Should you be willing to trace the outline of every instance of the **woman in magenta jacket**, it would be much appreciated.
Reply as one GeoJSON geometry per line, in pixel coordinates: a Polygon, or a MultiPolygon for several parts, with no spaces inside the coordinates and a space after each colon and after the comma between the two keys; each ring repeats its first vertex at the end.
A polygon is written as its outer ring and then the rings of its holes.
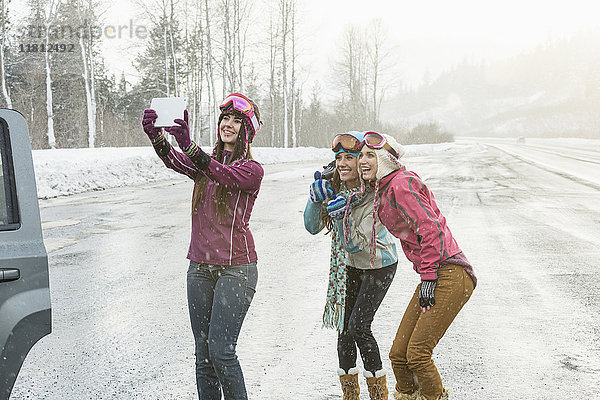
{"type": "Polygon", "coordinates": [[[190,261],[187,277],[188,304],[192,330],[195,338],[197,391],[201,400],[220,400],[222,393],[225,400],[246,400],[247,396],[242,371],[235,351],[237,340],[242,324],[255,292],[258,277],[257,266],[257,256],[252,235],[249,228],[249,220],[264,174],[262,166],[251,157],[250,144],[261,125],[258,106],[241,94],[235,93],[228,96],[221,104],[216,144],[211,156],[207,155],[190,137],[187,109],[184,114],[184,119],[175,119],[175,125],[164,129],[175,137],[181,151],[177,151],[167,142],[161,129],[153,127],[157,116],[154,110],[145,110],[142,124],[158,155],[167,167],[190,178],[195,182],[192,201],[192,220],[191,239],[187,257],[190,261]]]}
{"type": "Polygon", "coordinates": [[[445,218],[437,206],[433,193],[416,173],[408,170],[400,162],[400,155],[404,153],[401,145],[392,137],[374,132],[366,132],[359,159],[363,179],[373,185],[376,192],[374,207],[383,225],[400,240],[405,255],[419,275],[421,280],[405,312],[390,351],[390,358],[396,381],[395,399],[426,400],[448,399],[448,392],[444,387],[431,356],[434,348],[472,293],[477,281],[472,267],[458,245],[447,225],[445,218]]]}

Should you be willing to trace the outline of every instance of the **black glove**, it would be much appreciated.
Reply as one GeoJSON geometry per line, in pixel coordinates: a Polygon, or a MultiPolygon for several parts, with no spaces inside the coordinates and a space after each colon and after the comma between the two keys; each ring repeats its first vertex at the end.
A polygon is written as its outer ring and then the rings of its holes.
{"type": "MultiPolygon", "coordinates": [[[[321,174],[320,179],[331,180],[334,174],[336,167],[336,161],[335,159],[332,161],[328,164],[329,165],[323,166],[323,170],[321,174]]],[[[315,179],[319,179],[317,178],[315,177],[315,179]]]]}
{"type": "Polygon", "coordinates": [[[429,309],[430,307],[435,305],[434,291],[436,286],[437,280],[424,280],[421,282],[421,286],[419,294],[419,302],[423,312],[429,309]]]}

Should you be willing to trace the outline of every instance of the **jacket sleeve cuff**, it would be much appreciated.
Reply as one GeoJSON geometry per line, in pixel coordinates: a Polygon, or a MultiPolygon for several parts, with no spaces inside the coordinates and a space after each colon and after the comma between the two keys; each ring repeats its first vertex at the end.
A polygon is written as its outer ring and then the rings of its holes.
{"type": "Polygon", "coordinates": [[[421,280],[424,281],[428,280],[430,281],[437,280],[437,274],[435,271],[431,271],[433,272],[420,273],[421,280]]]}
{"type": "Polygon", "coordinates": [[[156,152],[160,157],[164,157],[165,156],[170,152],[171,146],[165,138],[163,134],[162,133],[156,138],[151,140],[151,142],[156,152]]]}
{"type": "Polygon", "coordinates": [[[209,165],[211,160],[210,156],[203,151],[196,143],[192,141],[190,145],[184,152],[190,159],[198,169],[202,170],[206,170],[209,165]]]}
{"type": "Polygon", "coordinates": [[[303,217],[304,217],[304,225],[306,230],[310,233],[314,235],[320,232],[324,228],[321,225],[321,221],[322,209],[321,203],[312,203],[309,198],[306,206],[303,217]]]}

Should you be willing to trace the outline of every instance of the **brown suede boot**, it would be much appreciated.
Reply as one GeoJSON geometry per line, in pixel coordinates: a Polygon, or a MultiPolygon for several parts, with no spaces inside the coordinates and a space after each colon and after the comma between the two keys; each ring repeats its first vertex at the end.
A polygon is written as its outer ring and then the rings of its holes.
{"type": "Polygon", "coordinates": [[[360,389],[359,385],[358,376],[359,370],[355,367],[350,369],[347,374],[343,369],[338,369],[338,373],[342,389],[343,395],[343,400],[359,400],[360,389]]]}
{"type": "MultiPolygon", "coordinates": [[[[444,387],[442,394],[435,400],[449,400],[449,392],[444,387]]],[[[417,397],[416,400],[428,400],[423,396],[421,395],[417,397]]]]}
{"type": "Polygon", "coordinates": [[[376,371],[375,376],[371,373],[365,370],[365,375],[367,383],[369,394],[371,400],[388,400],[388,391],[385,372],[382,370],[376,371]]]}
{"type": "Polygon", "coordinates": [[[394,391],[393,395],[395,400],[417,400],[421,399],[420,394],[418,391],[414,392],[411,394],[400,393],[396,391],[394,391]]]}

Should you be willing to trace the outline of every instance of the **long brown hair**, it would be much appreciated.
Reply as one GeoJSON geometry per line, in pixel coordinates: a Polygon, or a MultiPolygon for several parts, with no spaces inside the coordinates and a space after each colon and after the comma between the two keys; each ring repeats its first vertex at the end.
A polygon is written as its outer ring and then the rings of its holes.
{"type": "MultiPolygon", "coordinates": [[[[230,165],[240,160],[253,159],[251,152],[251,143],[256,133],[250,123],[242,113],[232,109],[225,109],[219,116],[217,128],[217,141],[211,157],[220,162],[226,165],[230,165]],[[230,156],[227,160],[223,160],[224,143],[221,138],[220,131],[220,124],[225,115],[232,115],[236,118],[240,118],[242,122],[234,148],[230,156]],[[245,136],[248,132],[249,139],[245,136]]],[[[229,208],[229,198],[230,192],[228,188],[217,183],[216,194],[214,200],[219,217],[231,216],[232,212],[229,208]]],[[[204,174],[199,173],[195,181],[192,199],[192,214],[198,212],[198,208],[203,202],[207,184],[209,179],[204,174]]],[[[251,100],[249,100],[253,107],[256,117],[260,122],[260,112],[257,105],[251,100]]]]}

